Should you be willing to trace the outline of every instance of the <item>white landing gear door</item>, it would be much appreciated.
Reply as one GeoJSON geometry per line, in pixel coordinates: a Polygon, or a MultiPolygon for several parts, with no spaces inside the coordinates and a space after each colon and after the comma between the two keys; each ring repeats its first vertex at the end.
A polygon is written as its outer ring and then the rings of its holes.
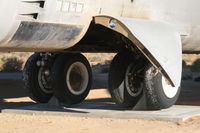
{"type": "Polygon", "coordinates": [[[103,25],[113,30],[122,34],[131,40],[140,50],[148,59],[153,65],[159,69],[173,87],[180,87],[181,80],[182,66],[182,52],[181,37],[181,33],[177,30],[172,25],[165,23],[157,21],[128,18],[114,18],[107,16],[98,16],[96,17],[95,18],[95,23],[103,25]]]}
{"type": "Polygon", "coordinates": [[[145,47],[141,49],[141,46],[139,46],[140,49],[146,56],[156,67],[161,67],[161,72],[170,80],[173,85],[173,86],[178,87],[180,86],[181,79],[182,65],[182,52],[181,37],[179,32],[174,29],[174,27],[165,23],[156,21],[146,20],[131,19],[125,18],[119,18],[117,19],[126,26],[137,40],[145,47]],[[152,55],[150,56],[149,54],[148,56],[148,52],[152,55]],[[153,60],[151,56],[153,56],[153,60]]]}

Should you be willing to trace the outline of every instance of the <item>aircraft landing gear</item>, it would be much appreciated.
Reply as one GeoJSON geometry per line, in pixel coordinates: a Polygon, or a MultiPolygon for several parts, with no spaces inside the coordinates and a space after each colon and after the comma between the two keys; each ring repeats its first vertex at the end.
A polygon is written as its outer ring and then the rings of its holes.
{"type": "MultiPolygon", "coordinates": [[[[47,53],[43,54],[35,53],[30,57],[26,63],[23,74],[26,88],[29,92],[30,96],[34,101],[44,103],[48,102],[53,95],[62,103],[69,105],[77,104],[82,102],[87,96],[90,90],[92,83],[92,73],[91,68],[88,61],[82,54],[76,53],[53,53],[55,54],[47,53]]],[[[180,87],[172,87],[161,73],[143,57],[139,55],[136,56],[134,52],[127,50],[125,50],[118,53],[114,58],[111,64],[109,74],[109,90],[112,97],[117,104],[122,107],[131,108],[135,106],[141,98],[143,96],[145,96],[147,109],[152,109],[154,110],[167,108],[171,106],[175,103],[178,98],[180,91],[180,87]]]]}
{"type": "Polygon", "coordinates": [[[25,87],[29,92],[30,98],[37,102],[43,103],[47,103],[54,94],[60,102],[68,105],[77,104],[83,101],[87,96],[90,90],[92,82],[92,73],[91,68],[87,60],[82,54],[78,54],[66,53],[52,55],[47,53],[43,55],[38,53],[31,56],[26,63],[23,74],[25,83],[25,87]]]}
{"type": "Polygon", "coordinates": [[[110,67],[109,78],[109,90],[111,95],[113,99],[119,106],[124,107],[134,107],[140,99],[143,93],[144,65],[139,62],[142,62],[142,58],[141,60],[136,59],[134,55],[135,54],[130,51],[126,50],[117,54],[114,58],[112,62],[110,67]]]}
{"type": "Polygon", "coordinates": [[[145,97],[145,109],[156,110],[160,109],[164,109],[174,105],[177,100],[180,93],[180,87],[174,87],[169,84],[169,83],[161,73],[152,65],[145,59],[143,58],[138,58],[137,60],[133,52],[125,50],[126,51],[119,52],[114,58],[111,64],[109,75],[109,90],[111,94],[112,97],[117,104],[122,107],[129,107],[133,108],[138,102],[141,99],[142,95],[145,97]]]}
{"type": "Polygon", "coordinates": [[[52,96],[53,94],[53,89],[51,83],[51,77],[50,72],[53,61],[54,63],[55,57],[56,56],[53,56],[46,54],[43,55],[42,53],[36,53],[29,57],[29,58],[26,63],[23,72],[23,79],[25,84],[25,88],[28,92],[29,93],[29,97],[33,100],[40,103],[47,103],[52,96]]]}

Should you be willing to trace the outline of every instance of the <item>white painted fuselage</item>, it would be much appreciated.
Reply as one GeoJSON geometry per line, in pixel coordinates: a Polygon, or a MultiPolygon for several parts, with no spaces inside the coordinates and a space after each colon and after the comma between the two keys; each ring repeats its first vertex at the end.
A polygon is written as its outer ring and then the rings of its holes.
{"type": "MultiPolygon", "coordinates": [[[[44,46],[42,45],[45,41],[34,43],[34,41],[32,46],[28,40],[29,46],[23,42],[23,44],[17,45],[20,49],[15,49],[15,45],[8,44],[22,21],[30,21],[42,23],[63,24],[67,24],[80,25],[84,26],[86,31],[88,26],[91,21],[93,16],[104,15],[113,17],[132,18],[136,18],[140,19],[160,21],[168,23],[172,25],[181,32],[182,40],[183,52],[200,52],[200,11],[200,0],[45,0],[44,8],[39,7],[38,0],[29,0],[25,1],[21,0],[0,0],[0,47],[0,51],[6,51],[7,47],[9,52],[11,47],[15,51],[31,51],[30,49],[37,47],[47,50],[51,49],[55,49],[59,46],[44,48],[48,45],[44,46]],[[38,15],[36,20],[30,18],[34,13],[38,15]]],[[[67,48],[68,46],[60,46],[60,48],[67,48]]],[[[46,43],[48,44],[52,42],[52,41],[46,43]]]]}
{"type": "Polygon", "coordinates": [[[200,52],[200,1],[198,0],[117,0],[122,2],[116,2],[116,0],[109,0],[103,3],[102,1],[102,7],[105,7],[105,11],[102,10],[100,13],[105,14],[111,10],[115,13],[116,9],[116,7],[121,5],[122,9],[120,10],[119,11],[119,7],[117,11],[121,13],[121,17],[136,18],[161,21],[172,24],[176,28],[181,31],[182,39],[183,52],[188,52],[192,53],[193,52],[197,53],[200,52]]]}

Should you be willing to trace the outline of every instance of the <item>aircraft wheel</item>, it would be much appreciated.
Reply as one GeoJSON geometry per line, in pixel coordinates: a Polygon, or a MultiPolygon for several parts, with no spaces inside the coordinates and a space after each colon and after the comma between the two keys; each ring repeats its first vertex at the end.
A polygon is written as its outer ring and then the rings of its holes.
{"type": "Polygon", "coordinates": [[[30,56],[25,65],[23,72],[23,78],[25,85],[25,89],[28,90],[29,94],[29,97],[33,100],[40,103],[47,103],[52,96],[53,94],[53,90],[50,84],[50,80],[51,78],[49,73],[50,69],[50,67],[46,66],[47,67],[38,66],[37,63],[38,61],[42,59],[42,58],[39,53],[36,53],[31,56],[30,56]]]}
{"type": "Polygon", "coordinates": [[[173,105],[174,105],[178,98],[180,93],[180,87],[172,87],[162,74],[154,67],[152,65],[148,65],[145,72],[145,92],[147,100],[147,105],[148,109],[152,109],[155,110],[168,108],[173,105]]]}
{"type": "Polygon", "coordinates": [[[109,91],[115,103],[122,107],[134,107],[138,101],[141,97],[143,92],[143,79],[144,81],[143,73],[144,67],[143,63],[146,62],[142,60],[138,61],[135,58],[134,53],[126,50],[117,54],[114,58],[112,62],[110,67],[109,78],[109,91]]]}
{"type": "Polygon", "coordinates": [[[81,103],[87,96],[90,90],[92,82],[92,75],[91,68],[88,61],[87,60],[82,54],[74,54],[68,53],[66,54],[62,54],[57,57],[53,66],[52,71],[52,76],[55,95],[59,100],[61,102],[65,104],[70,105],[81,103]]]}

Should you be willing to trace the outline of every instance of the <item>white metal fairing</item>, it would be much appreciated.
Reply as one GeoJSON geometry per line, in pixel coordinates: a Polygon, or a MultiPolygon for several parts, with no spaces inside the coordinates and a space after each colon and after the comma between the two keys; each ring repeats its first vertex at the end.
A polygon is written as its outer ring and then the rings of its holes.
{"type": "Polygon", "coordinates": [[[180,33],[174,29],[171,25],[161,22],[157,21],[147,20],[128,18],[115,18],[116,22],[116,27],[111,26],[110,28],[109,23],[113,21],[113,18],[105,17],[103,20],[103,16],[101,16],[96,18],[96,23],[98,23],[108,27],[109,28],[121,33],[130,39],[142,52],[150,61],[155,66],[161,70],[161,71],[166,78],[170,81],[173,86],[178,87],[180,86],[181,79],[182,65],[182,50],[180,33]],[[122,28],[124,29],[126,30],[122,30],[122,28]]]}
{"type": "Polygon", "coordinates": [[[20,24],[20,21],[16,21],[16,19],[15,19],[17,15],[17,10],[16,6],[17,7],[19,3],[19,0],[12,1],[10,0],[0,0],[0,10],[1,8],[0,17],[0,42],[1,46],[3,41],[4,42],[10,39],[11,39],[12,36],[16,31],[20,24]]]}

